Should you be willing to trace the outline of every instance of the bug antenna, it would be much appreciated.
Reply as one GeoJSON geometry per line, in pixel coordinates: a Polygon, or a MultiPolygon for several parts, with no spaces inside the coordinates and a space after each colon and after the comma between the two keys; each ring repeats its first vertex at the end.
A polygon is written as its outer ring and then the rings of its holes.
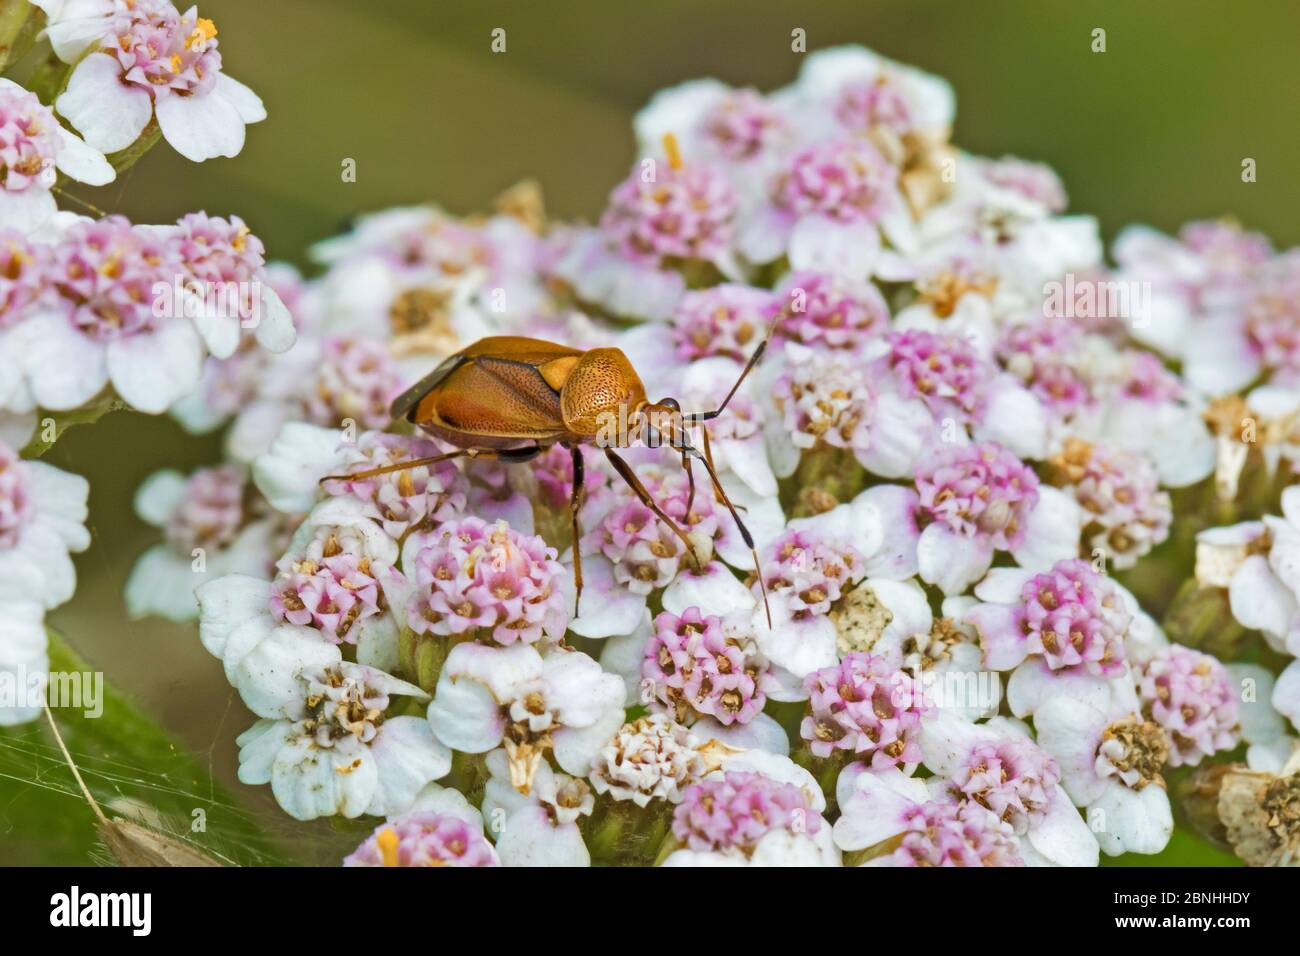
{"type": "Polygon", "coordinates": [[[761,360],[783,316],[783,312],[777,312],[769,322],[764,337],[750,357],[743,370],[718,408],[711,411],[682,416],[683,422],[688,426],[698,425],[717,418],[723,413],[748,376],[761,360]]]}

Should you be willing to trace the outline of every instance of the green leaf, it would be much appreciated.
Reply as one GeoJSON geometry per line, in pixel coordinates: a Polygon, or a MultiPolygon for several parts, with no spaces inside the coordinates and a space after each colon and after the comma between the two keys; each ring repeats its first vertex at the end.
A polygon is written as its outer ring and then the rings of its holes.
{"type": "Polygon", "coordinates": [[[130,407],[110,389],[106,390],[83,406],[69,411],[43,414],[35,436],[22,451],[22,457],[29,459],[42,457],[58,440],[67,429],[77,425],[94,423],[110,412],[124,410],[130,407]]]}
{"type": "MultiPolygon", "coordinates": [[[[122,817],[184,841],[226,865],[282,865],[290,862],[272,829],[281,827],[286,817],[257,817],[217,786],[203,764],[105,680],[99,698],[103,713],[87,716],[90,699],[82,698],[80,706],[52,706],[51,712],[88,788],[109,818],[122,817]]],[[[61,753],[46,719],[0,730],[0,833],[4,834],[6,864],[75,865],[111,861],[97,834],[95,817],[61,753]]],[[[53,674],[97,674],[62,639],[50,632],[50,667],[53,674]]]]}

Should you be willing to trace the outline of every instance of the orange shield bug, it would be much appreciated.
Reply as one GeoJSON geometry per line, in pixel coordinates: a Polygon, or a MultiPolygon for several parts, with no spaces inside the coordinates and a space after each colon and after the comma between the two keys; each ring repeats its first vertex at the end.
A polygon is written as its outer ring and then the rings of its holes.
{"type": "Polygon", "coordinates": [[[763,339],[718,409],[683,416],[675,398],[650,403],[640,378],[626,355],[618,348],[575,349],[541,340],[511,336],[486,337],[448,358],[391,404],[393,419],[405,419],[429,435],[454,446],[457,450],[332,478],[359,479],[462,457],[525,463],[556,444],[571,450],[574,474],[570,504],[574,543],[574,575],[578,605],[582,589],[579,512],[583,504],[584,474],[580,445],[600,446],[612,467],[640,499],[683,543],[696,564],[695,549],[686,532],[658,505],[618,450],[646,437],[651,443],[667,442],[680,452],[689,480],[688,514],[694,494],[693,459],[703,463],[716,497],[729,511],[754,559],[770,627],[770,614],[753,539],[717,477],[704,426],[700,451],[690,443],[690,430],[720,416],[765,351],[768,338],[763,339]]]}

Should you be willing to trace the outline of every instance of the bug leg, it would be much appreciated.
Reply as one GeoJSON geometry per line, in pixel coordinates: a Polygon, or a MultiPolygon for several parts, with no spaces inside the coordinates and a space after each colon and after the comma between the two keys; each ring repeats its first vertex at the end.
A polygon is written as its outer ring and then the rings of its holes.
{"type": "Polygon", "coordinates": [[[359,480],[380,475],[398,472],[421,466],[433,464],[465,456],[472,456],[471,450],[462,449],[434,456],[413,459],[363,471],[351,474],[333,475],[327,475],[320,479],[320,483],[332,480],[359,480]]]}
{"type": "Polygon", "coordinates": [[[741,519],[736,508],[726,494],[717,475],[712,457],[707,426],[701,426],[701,432],[705,466],[713,485],[716,497],[727,507],[754,559],[756,573],[760,587],[769,629],[773,627],[765,582],[754,542],[751,534],[741,519]]]}
{"type": "Polygon", "coordinates": [[[544,449],[539,445],[516,449],[493,450],[483,449],[460,449],[435,456],[413,459],[355,473],[340,475],[329,475],[320,479],[321,483],[331,480],[358,480],[401,471],[463,457],[474,459],[499,460],[511,463],[525,462],[537,457],[544,449]]]}
{"type": "Polygon", "coordinates": [[[627,482],[642,503],[672,530],[684,544],[694,566],[697,571],[701,569],[694,545],[679,525],[657,504],[628,464],[610,448],[605,448],[606,456],[620,476],[627,482]]]}
{"type": "Polygon", "coordinates": [[[693,503],[695,495],[695,478],[688,449],[683,448],[681,457],[683,467],[688,477],[688,495],[686,513],[688,521],[693,509],[693,503]]]}
{"type": "Polygon", "coordinates": [[[573,465],[573,483],[570,503],[573,541],[574,575],[576,593],[575,597],[574,618],[579,616],[583,583],[580,546],[581,534],[580,518],[579,514],[585,498],[584,461],[579,447],[575,446],[571,449],[573,465]]]}

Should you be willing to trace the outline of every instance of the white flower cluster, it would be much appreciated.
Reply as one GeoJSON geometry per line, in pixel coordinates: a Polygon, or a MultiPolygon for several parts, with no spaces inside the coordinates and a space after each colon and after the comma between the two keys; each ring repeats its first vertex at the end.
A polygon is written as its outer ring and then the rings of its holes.
{"type": "MultiPolygon", "coordinates": [[[[1175,511],[1209,486],[1232,502],[1247,468],[1270,475],[1291,455],[1296,301],[1287,294],[1295,258],[1228,224],[1195,223],[1176,239],[1128,231],[1107,266],[1095,219],[1070,213],[1056,174],[1034,162],[968,156],[948,143],[956,102],[946,82],[855,47],[808,55],[794,84],[766,95],[703,80],[660,92],[635,120],[639,158],[595,226],[548,222],[535,187],[517,186],[488,218],[458,219],[428,205],[384,211],[314,248],[319,277],[275,276],[301,337],[284,355],[243,348],[207,360],[200,390],[172,410],[194,432],[226,427],[227,463],[188,478],[165,473],[141,491],[139,509],[167,538],[140,561],[127,592],[134,611],[199,618],[200,637],[259,721],[241,736],[240,779],[267,784],[291,817],[385,817],[349,864],[1096,865],[1100,854],[1160,853],[1174,830],[1168,775],[1249,743],[1286,757],[1283,717],[1243,694],[1243,682],[1270,679],[1169,639],[1122,582],[1127,571],[1181,545],[1175,511]],[[675,448],[620,447],[643,492],[575,429],[516,447],[518,464],[491,460],[499,440],[456,458],[454,423],[502,418],[497,440],[530,433],[509,415],[536,412],[499,377],[416,404],[412,423],[390,420],[389,403],[446,359],[489,335],[552,340],[570,368],[582,349],[621,348],[650,396],[669,395],[688,411],[717,409],[762,341],[767,353],[721,414],[692,430],[721,487],[691,475],[704,464],[675,448]],[[1238,350],[1231,377],[1191,353],[1226,336],[1238,350]],[[181,582],[203,574],[194,608],[181,582]],[[1264,374],[1270,391],[1236,394],[1264,374]]],[[[1297,605],[1282,518],[1207,535],[1201,546],[1237,550],[1211,562],[1242,623],[1286,647],[1297,605]]],[[[470,356],[479,364],[552,347],[489,339],[470,356]]],[[[1296,720],[1291,666],[1271,694],[1279,711],[1296,720]]],[[[561,401],[564,375],[539,376],[561,401]]]]}
{"type": "MultiPolygon", "coordinates": [[[[145,413],[162,414],[198,386],[206,355],[225,359],[241,349],[287,350],[294,341],[293,319],[270,283],[261,243],[237,217],[222,219],[195,212],[168,226],[137,225],[118,215],[84,216],[58,208],[59,177],[88,186],[106,186],[162,136],[192,161],[238,154],[246,125],[266,116],[255,93],[223,74],[215,25],[192,9],[182,14],[167,0],[35,0],[6,6],[0,49],[0,71],[9,66],[16,39],[37,33],[53,54],[40,94],[0,76],[0,724],[29,720],[39,713],[48,678],[45,612],[71,599],[76,577],[69,553],[87,549],[87,481],[20,454],[35,456],[53,443],[66,425],[96,418],[121,401],[145,413]]],[[[231,544],[219,491],[205,505],[195,506],[169,524],[174,549],[231,544]]],[[[164,522],[178,494],[156,481],[144,510],[164,522]]],[[[175,589],[189,614],[194,580],[187,573],[175,589]]],[[[250,530],[233,550],[256,553],[250,530]]]]}

